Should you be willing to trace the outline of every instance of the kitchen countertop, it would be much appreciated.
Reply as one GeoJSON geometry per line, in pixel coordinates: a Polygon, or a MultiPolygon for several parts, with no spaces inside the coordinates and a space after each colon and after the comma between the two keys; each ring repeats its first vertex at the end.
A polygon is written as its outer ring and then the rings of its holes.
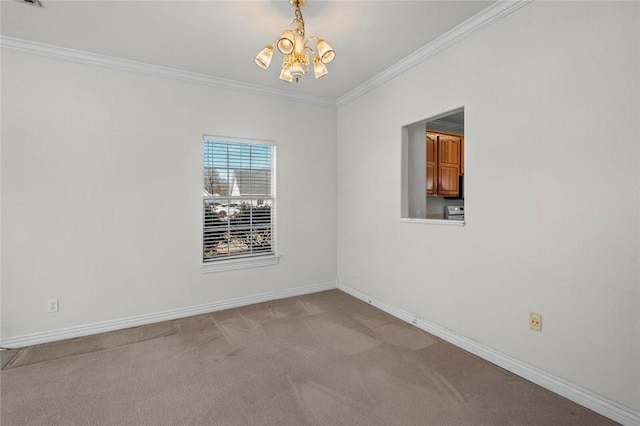
{"type": "Polygon", "coordinates": [[[444,214],[444,213],[440,214],[427,214],[426,219],[432,219],[443,220],[445,219],[444,214]]]}

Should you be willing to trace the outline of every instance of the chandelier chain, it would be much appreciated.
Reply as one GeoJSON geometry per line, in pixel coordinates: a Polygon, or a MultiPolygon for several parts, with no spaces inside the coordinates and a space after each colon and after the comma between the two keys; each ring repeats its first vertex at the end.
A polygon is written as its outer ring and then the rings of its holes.
{"type": "Polygon", "coordinates": [[[303,38],[305,35],[305,25],[300,6],[298,1],[296,1],[295,17],[296,15],[295,21],[296,21],[300,22],[301,26],[300,34],[303,38]]]}

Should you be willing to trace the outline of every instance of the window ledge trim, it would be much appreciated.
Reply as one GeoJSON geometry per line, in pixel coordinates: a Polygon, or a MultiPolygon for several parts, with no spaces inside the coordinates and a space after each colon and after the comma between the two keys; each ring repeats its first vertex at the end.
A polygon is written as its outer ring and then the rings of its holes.
{"type": "Polygon", "coordinates": [[[459,226],[465,226],[465,220],[456,220],[434,219],[410,218],[400,218],[400,221],[406,223],[416,223],[427,224],[438,225],[459,226]]]}
{"type": "Polygon", "coordinates": [[[201,264],[201,273],[211,273],[259,267],[277,265],[279,262],[280,255],[276,254],[270,255],[221,260],[206,262],[201,264]]]}

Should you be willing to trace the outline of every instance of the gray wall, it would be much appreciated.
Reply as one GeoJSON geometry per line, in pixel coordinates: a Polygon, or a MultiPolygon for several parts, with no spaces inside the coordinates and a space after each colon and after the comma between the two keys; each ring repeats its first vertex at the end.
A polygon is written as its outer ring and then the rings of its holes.
{"type": "Polygon", "coordinates": [[[312,106],[201,85],[2,51],[2,338],[7,338],[166,311],[317,284],[336,283],[336,110],[312,106]],[[277,143],[277,230],[280,265],[212,274],[201,273],[202,215],[202,134],[272,140],[277,143]],[[55,314],[46,313],[47,298],[59,297],[61,310],[55,314]],[[310,132],[308,117],[314,117],[314,129],[310,132]]]}
{"type": "Polygon", "coordinates": [[[120,71],[2,52],[2,338],[60,329],[333,281],[337,273],[339,281],[541,370],[636,410],[640,409],[640,295],[640,209],[639,4],[635,2],[534,2],[344,107],[334,110],[120,71]],[[278,266],[204,275],[200,272],[202,133],[275,140],[278,145],[278,231],[281,262],[278,266]],[[467,224],[463,228],[400,222],[401,126],[465,106],[467,224]],[[528,330],[530,310],[543,314],[543,333],[528,330]],[[60,297],[60,313],[46,314],[46,299],[60,297]],[[307,123],[310,116],[321,123],[310,132],[307,123]],[[495,207],[508,199],[503,212],[495,207]],[[614,214],[613,205],[626,206],[614,214]]]}
{"type": "Polygon", "coordinates": [[[403,155],[406,155],[406,160],[402,164],[406,164],[406,168],[403,172],[407,184],[402,186],[402,191],[406,191],[406,195],[407,202],[403,204],[402,217],[415,218],[425,218],[427,213],[426,190],[426,168],[425,164],[426,154],[426,148],[424,124],[418,124],[403,128],[403,155]],[[404,204],[408,205],[404,209],[404,204]]]}
{"type": "Polygon", "coordinates": [[[638,2],[534,2],[338,110],[338,281],[385,303],[408,311],[467,338],[631,408],[640,409],[639,188],[640,92],[638,2]],[[380,209],[380,194],[386,194],[386,205],[400,205],[401,126],[465,106],[465,196],[466,224],[462,228],[399,221],[399,208],[380,209]],[[543,333],[533,332],[527,327],[530,310],[543,314],[543,333]],[[622,203],[626,208],[616,211],[612,207],[622,203]]]}

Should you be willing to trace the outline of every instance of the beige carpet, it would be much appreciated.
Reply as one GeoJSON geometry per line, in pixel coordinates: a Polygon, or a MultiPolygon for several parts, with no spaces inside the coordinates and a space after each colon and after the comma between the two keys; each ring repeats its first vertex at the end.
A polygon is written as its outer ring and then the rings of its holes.
{"type": "Polygon", "coordinates": [[[339,290],[324,292],[109,333],[3,352],[3,370],[1,374],[1,426],[20,425],[436,425],[598,425],[615,424],[606,419],[365,304],[339,290]]]}

